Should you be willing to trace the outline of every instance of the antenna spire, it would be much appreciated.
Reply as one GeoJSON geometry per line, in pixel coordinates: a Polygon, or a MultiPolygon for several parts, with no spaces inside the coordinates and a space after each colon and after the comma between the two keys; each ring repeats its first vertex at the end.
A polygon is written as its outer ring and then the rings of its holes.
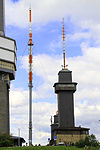
{"type": "Polygon", "coordinates": [[[63,66],[65,70],[66,69],[65,60],[65,35],[64,31],[65,33],[64,24],[64,17],[63,19],[63,64],[64,62],[63,66]]]}
{"type": "Polygon", "coordinates": [[[29,21],[30,25],[29,32],[29,44],[28,42],[29,50],[29,146],[33,145],[32,144],[32,86],[33,88],[32,83],[32,45],[33,47],[32,39],[32,35],[31,20],[31,7],[29,10],[29,21]]]}

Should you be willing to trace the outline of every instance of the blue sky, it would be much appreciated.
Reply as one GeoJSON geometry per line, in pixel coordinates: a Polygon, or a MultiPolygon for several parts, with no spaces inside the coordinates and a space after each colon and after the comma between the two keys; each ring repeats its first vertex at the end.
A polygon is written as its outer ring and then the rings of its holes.
{"type": "Polygon", "coordinates": [[[62,52],[63,48],[62,37],[62,18],[65,18],[66,49],[66,64],[68,64],[68,68],[73,71],[73,81],[78,82],[77,90],[75,94],[75,118],[76,126],[90,127],[90,133],[95,133],[99,140],[100,134],[99,130],[100,126],[99,121],[100,111],[100,71],[99,67],[100,63],[99,55],[100,57],[100,19],[99,21],[100,7],[99,0],[96,0],[96,2],[88,0],[69,0],[51,0],[45,1],[47,0],[36,0],[38,1],[33,0],[27,1],[29,0],[6,0],[5,7],[6,36],[10,37],[16,40],[17,46],[17,66],[16,77],[15,81],[11,82],[10,98],[11,124],[11,133],[18,136],[18,128],[22,129],[21,130],[21,134],[25,139],[28,143],[28,45],[27,47],[29,33],[28,12],[31,2],[32,14],[32,29],[34,46],[33,47],[33,110],[33,144],[39,143],[46,144],[47,140],[50,136],[50,116],[55,114],[57,107],[56,96],[54,92],[53,85],[57,81],[58,71],[62,69],[62,52]]]}

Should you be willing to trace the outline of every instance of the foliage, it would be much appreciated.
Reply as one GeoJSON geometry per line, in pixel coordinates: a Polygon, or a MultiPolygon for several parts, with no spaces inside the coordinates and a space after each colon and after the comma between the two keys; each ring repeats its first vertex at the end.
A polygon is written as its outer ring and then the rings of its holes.
{"type": "MultiPolygon", "coordinates": [[[[34,146],[30,147],[13,147],[9,148],[11,147],[7,148],[0,148],[0,150],[84,150],[84,148],[79,148],[72,146],[67,146],[69,147],[63,146],[34,146]]],[[[97,150],[99,149],[93,148],[90,149],[93,150],[97,150]]]]}
{"type": "Polygon", "coordinates": [[[80,148],[85,146],[85,141],[82,139],[79,140],[79,141],[75,143],[75,146],[80,148]]]}
{"type": "Polygon", "coordinates": [[[0,135],[0,147],[8,147],[13,146],[13,139],[11,138],[12,137],[6,134],[2,134],[4,135],[0,135]]]}
{"type": "Polygon", "coordinates": [[[7,148],[9,149],[5,148],[3,149],[1,148],[0,150],[85,150],[83,149],[82,149],[74,147],[58,146],[34,146],[32,147],[21,147],[7,148]]]}
{"type": "Polygon", "coordinates": [[[92,134],[92,135],[86,137],[84,140],[82,139],[78,142],[76,142],[75,146],[80,147],[78,148],[84,147],[86,146],[84,145],[96,147],[99,146],[99,143],[95,136],[95,135],[92,134]]]}

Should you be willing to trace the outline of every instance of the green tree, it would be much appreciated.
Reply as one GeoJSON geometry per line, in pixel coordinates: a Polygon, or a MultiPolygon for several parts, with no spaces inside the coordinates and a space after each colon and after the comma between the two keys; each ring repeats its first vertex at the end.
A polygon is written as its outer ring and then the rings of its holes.
{"type": "Polygon", "coordinates": [[[12,137],[6,134],[2,134],[1,136],[0,134],[0,147],[9,147],[14,145],[13,139],[11,138],[12,137]]]}
{"type": "Polygon", "coordinates": [[[95,136],[96,135],[91,134],[93,135],[88,136],[83,140],[84,139],[80,139],[78,142],[77,141],[75,145],[80,148],[86,146],[84,145],[96,147],[99,146],[99,143],[95,136]]]}
{"type": "Polygon", "coordinates": [[[85,143],[83,139],[80,139],[79,141],[75,143],[75,145],[76,147],[81,148],[85,146],[85,143]]]}
{"type": "Polygon", "coordinates": [[[89,136],[89,141],[91,145],[92,146],[97,147],[95,146],[99,146],[99,143],[95,136],[95,134],[94,136],[93,134],[89,136]]]}

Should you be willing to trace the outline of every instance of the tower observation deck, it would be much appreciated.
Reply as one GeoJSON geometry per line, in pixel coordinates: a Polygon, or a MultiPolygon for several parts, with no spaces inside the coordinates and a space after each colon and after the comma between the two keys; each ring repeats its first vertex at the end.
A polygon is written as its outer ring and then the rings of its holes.
{"type": "Polygon", "coordinates": [[[5,32],[4,19],[4,0],[0,0],[0,134],[8,134],[10,133],[9,118],[9,93],[10,85],[10,81],[15,79],[16,63],[16,52],[17,48],[16,46],[16,42],[15,40],[5,36],[5,32]]]}

